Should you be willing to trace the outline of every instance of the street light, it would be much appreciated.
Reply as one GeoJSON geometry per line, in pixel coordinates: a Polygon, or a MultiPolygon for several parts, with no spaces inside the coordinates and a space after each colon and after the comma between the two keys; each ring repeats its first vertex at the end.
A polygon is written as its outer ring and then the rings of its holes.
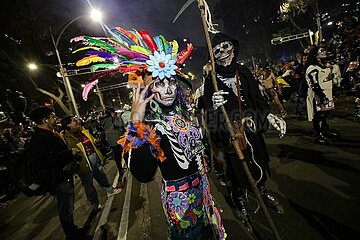
{"type": "MultiPolygon", "coordinates": [[[[28,67],[30,71],[37,71],[39,68],[43,67],[47,67],[53,69],[55,72],[56,70],[56,76],[59,78],[61,78],[61,75],[59,71],[59,67],[58,69],[56,66],[49,64],[37,64],[33,62],[31,62],[27,64],[27,68],[28,67]]],[[[63,81],[57,79],[60,83],[64,84],[64,82],[61,82],[63,81]]]]}
{"type": "MultiPolygon", "coordinates": [[[[35,71],[39,69],[39,68],[46,67],[53,69],[54,71],[58,72],[59,70],[56,65],[41,63],[42,64],[38,64],[34,62],[29,62],[27,65],[27,67],[30,69],[28,70],[35,71]]],[[[58,74],[56,75],[60,77],[58,74]]]]}
{"type": "Polygon", "coordinates": [[[28,66],[29,69],[33,71],[34,70],[38,69],[38,66],[34,63],[29,63],[28,66]]]}
{"type": "MultiPolygon", "coordinates": [[[[55,40],[53,35],[51,31],[51,36],[58,62],[59,63],[60,73],[64,83],[66,92],[68,97],[71,102],[72,109],[76,116],[80,117],[75,98],[72,89],[70,81],[67,74],[66,70],[63,66],[58,48],[58,45],[61,37],[67,28],[74,22],[83,17],[87,16],[89,15],[81,15],[68,22],[63,28],[55,42],[55,40]]],[[[94,18],[95,20],[100,21],[101,17],[101,13],[97,10],[93,9],[90,16],[94,18]]]]}

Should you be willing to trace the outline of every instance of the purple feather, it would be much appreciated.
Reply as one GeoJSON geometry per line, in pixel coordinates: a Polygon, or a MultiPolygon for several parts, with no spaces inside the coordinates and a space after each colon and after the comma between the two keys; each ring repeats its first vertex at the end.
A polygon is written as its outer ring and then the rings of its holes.
{"type": "Polygon", "coordinates": [[[169,45],[169,48],[166,54],[172,54],[172,47],[173,49],[172,45],[169,45]]]}
{"type": "Polygon", "coordinates": [[[114,56],[111,54],[106,52],[96,51],[90,51],[86,53],[88,54],[86,55],[97,55],[102,58],[109,60],[113,60],[114,56]]]}
{"type": "Polygon", "coordinates": [[[131,145],[133,147],[138,147],[144,144],[145,142],[145,141],[140,139],[137,137],[135,137],[131,145]]]}
{"type": "Polygon", "coordinates": [[[128,61],[122,56],[118,56],[120,55],[116,56],[113,58],[113,61],[117,61],[123,63],[121,62],[128,61]]]}
{"type": "Polygon", "coordinates": [[[132,59],[133,61],[146,62],[146,60],[149,60],[149,58],[137,57],[139,58],[132,59]]]}

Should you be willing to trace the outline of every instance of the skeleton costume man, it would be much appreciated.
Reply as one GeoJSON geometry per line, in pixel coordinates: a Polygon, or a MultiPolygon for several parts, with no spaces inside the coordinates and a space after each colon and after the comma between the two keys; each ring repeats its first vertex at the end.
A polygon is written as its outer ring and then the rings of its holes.
{"type": "Polygon", "coordinates": [[[269,173],[269,158],[263,136],[263,134],[271,125],[280,131],[281,138],[286,133],[286,124],[283,119],[269,113],[269,107],[265,99],[261,94],[257,83],[249,69],[244,66],[237,63],[236,60],[239,49],[238,42],[225,34],[219,33],[213,37],[212,42],[213,50],[216,62],[215,66],[216,70],[218,87],[221,90],[217,92],[214,91],[210,73],[206,78],[204,86],[204,95],[207,112],[207,125],[210,135],[217,147],[225,149],[227,165],[226,174],[231,182],[230,193],[233,203],[238,214],[244,220],[248,219],[247,211],[245,205],[243,197],[244,190],[250,188],[249,183],[240,161],[237,156],[232,147],[229,132],[225,123],[223,114],[219,107],[223,105],[231,121],[241,121],[246,125],[245,131],[248,142],[248,147],[243,151],[245,158],[259,189],[263,196],[265,201],[269,206],[273,206],[279,203],[277,199],[266,189],[265,182],[269,173]],[[242,112],[239,112],[239,97],[240,99],[242,112]],[[237,75],[239,78],[239,90],[237,86],[237,75]]]}
{"type": "Polygon", "coordinates": [[[307,100],[308,120],[313,122],[314,138],[314,143],[329,145],[331,144],[331,139],[335,139],[339,137],[339,134],[335,131],[329,129],[329,125],[327,123],[327,117],[331,109],[334,109],[334,103],[332,95],[332,91],[334,74],[332,73],[332,69],[324,65],[327,57],[325,46],[321,45],[310,50],[307,61],[306,76],[306,80],[309,87],[308,90],[307,100]]]}

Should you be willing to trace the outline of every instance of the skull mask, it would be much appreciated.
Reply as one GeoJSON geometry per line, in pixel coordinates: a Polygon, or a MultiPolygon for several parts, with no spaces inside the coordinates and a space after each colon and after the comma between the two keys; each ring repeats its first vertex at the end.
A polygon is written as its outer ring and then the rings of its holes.
{"type": "Polygon", "coordinates": [[[221,66],[225,67],[230,65],[234,57],[234,46],[232,42],[230,41],[225,41],[218,44],[213,48],[213,52],[215,57],[216,63],[221,66]]]}
{"type": "Polygon", "coordinates": [[[177,84],[175,78],[171,78],[169,79],[167,78],[163,80],[158,79],[157,78],[153,84],[152,83],[151,89],[154,94],[155,92],[154,100],[155,100],[159,103],[165,106],[171,106],[174,102],[176,98],[177,94],[177,84]]]}

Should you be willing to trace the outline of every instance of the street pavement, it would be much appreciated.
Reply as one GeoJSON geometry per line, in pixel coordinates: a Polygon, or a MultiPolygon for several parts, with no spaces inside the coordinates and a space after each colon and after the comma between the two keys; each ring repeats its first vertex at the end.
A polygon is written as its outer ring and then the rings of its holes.
{"type": "MultiPolygon", "coordinates": [[[[336,107],[329,119],[330,127],[338,130],[341,135],[341,139],[328,146],[317,145],[312,142],[312,122],[297,120],[293,113],[293,103],[284,103],[289,113],[287,119],[287,134],[285,138],[280,139],[274,130],[270,130],[265,135],[270,157],[271,177],[266,185],[276,194],[285,210],[285,214],[279,214],[272,209],[268,209],[282,240],[321,240],[360,239],[360,189],[358,185],[360,181],[360,122],[354,122],[352,117],[353,105],[351,99],[341,98],[336,103],[336,107]]],[[[106,236],[109,240],[115,239],[128,240],[150,239],[159,240],[166,239],[166,224],[160,200],[159,184],[161,180],[159,172],[153,182],[146,184],[141,184],[128,173],[127,178],[127,184],[123,192],[111,198],[107,199],[105,191],[96,184],[103,210],[96,215],[90,214],[91,210],[90,204],[86,200],[84,190],[78,179],[75,180],[76,191],[75,222],[80,227],[89,226],[89,233],[96,239],[106,236]]],[[[22,240],[27,239],[52,239],[56,240],[65,239],[57,216],[55,200],[50,196],[28,198],[20,193],[16,198],[0,206],[0,239],[22,240]]],[[[261,210],[254,214],[257,205],[254,195],[249,193],[249,207],[251,214],[253,233],[249,233],[237,217],[228,203],[228,197],[226,189],[219,184],[213,171],[209,175],[212,193],[222,210],[222,216],[228,239],[235,240],[249,239],[264,240],[275,239],[270,227],[261,210]]],[[[105,166],[109,180],[115,184],[117,179],[117,169],[113,161],[109,161],[105,166]]],[[[277,108],[273,106],[274,114],[277,108]]]]}

